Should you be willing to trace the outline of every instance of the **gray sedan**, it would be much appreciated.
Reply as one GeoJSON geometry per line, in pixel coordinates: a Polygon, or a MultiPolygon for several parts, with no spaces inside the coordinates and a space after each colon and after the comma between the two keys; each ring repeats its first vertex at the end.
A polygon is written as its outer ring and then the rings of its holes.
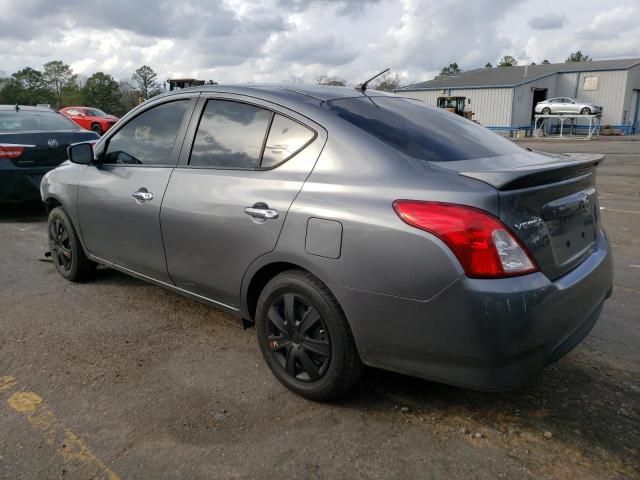
{"type": "MultiPolygon", "coordinates": [[[[607,238],[601,226],[595,180],[601,157],[592,155],[552,156],[526,150],[474,123],[424,103],[384,93],[325,86],[218,86],[176,91],[153,99],[131,111],[94,146],[79,144],[69,148],[70,160],[44,177],[41,194],[49,212],[49,240],[55,267],[70,282],[90,279],[99,263],[234,313],[247,326],[255,325],[259,345],[271,371],[287,388],[313,400],[325,400],[343,393],[356,382],[367,365],[476,389],[495,390],[517,387],[578,344],[592,328],[612,287],[612,264],[607,238]]],[[[218,366],[205,366],[213,376],[218,366]]]]}
{"type": "Polygon", "coordinates": [[[558,97],[545,100],[536,104],[535,109],[535,113],[546,115],[552,114],[595,115],[602,115],[602,107],[589,103],[582,102],[568,97],[558,97]]]}

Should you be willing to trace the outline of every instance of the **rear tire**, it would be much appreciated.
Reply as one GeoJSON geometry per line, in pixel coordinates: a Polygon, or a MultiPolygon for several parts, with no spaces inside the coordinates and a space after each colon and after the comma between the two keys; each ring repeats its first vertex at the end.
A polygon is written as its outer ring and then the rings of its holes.
{"type": "Polygon", "coordinates": [[[360,378],[364,369],[346,318],[340,306],[326,286],[310,273],[297,270],[289,270],[274,277],[261,292],[256,309],[256,327],[259,344],[267,365],[279,381],[290,390],[310,400],[325,401],[340,395],[352,387],[360,378]]]}
{"type": "Polygon", "coordinates": [[[73,282],[81,282],[91,277],[95,270],[96,264],[87,258],[71,220],[65,210],[61,207],[57,207],[51,210],[48,220],[48,234],[51,256],[54,264],[59,273],[66,279],[73,282]]]}
{"type": "Polygon", "coordinates": [[[590,108],[586,107],[585,107],[580,111],[581,115],[590,115],[591,113],[591,112],[590,108]]]}
{"type": "Polygon", "coordinates": [[[91,126],[91,130],[98,134],[98,135],[102,135],[102,129],[100,125],[98,124],[94,124],[91,126]]]}
{"type": "Polygon", "coordinates": [[[542,113],[544,115],[549,115],[551,112],[552,111],[548,108],[543,108],[542,113]]]}

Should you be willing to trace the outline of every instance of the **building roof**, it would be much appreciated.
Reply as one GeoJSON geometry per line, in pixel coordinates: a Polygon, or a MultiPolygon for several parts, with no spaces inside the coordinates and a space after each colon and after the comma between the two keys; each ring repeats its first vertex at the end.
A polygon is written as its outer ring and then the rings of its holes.
{"type": "Polygon", "coordinates": [[[600,61],[533,65],[509,67],[480,68],[464,72],[454,76],[445,77],[415,84],[404,87],[395,91],[432,90],[436,89],[486,87],[511,87],[530,82],[539,78],[559,73],[617,70],[626,70],[633,66],[640,65],[640,58],[630,59],[604,60],[600,61]]]}

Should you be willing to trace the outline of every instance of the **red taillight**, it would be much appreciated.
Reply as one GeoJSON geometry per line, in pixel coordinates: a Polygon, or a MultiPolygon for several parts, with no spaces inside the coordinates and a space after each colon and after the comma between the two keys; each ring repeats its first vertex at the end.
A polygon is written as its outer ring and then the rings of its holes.
{"type": "Polygon", "coordinates": [[[0,144],[0,158],[17,158],[21,156],[24,150],[24,146],[5,144],[0,144]]]}
{"type": "Polygon", "coordinates": [[[524,248],[502,222],[484,211],[466,206],[446,203],[405,200],[396,200],[392,206],[401,219],[408,224],[436,235],[452,250],[462,265],[467,275],[471,277],[502,277],[520,275],[537,271],[537,267],[524,248]]]}

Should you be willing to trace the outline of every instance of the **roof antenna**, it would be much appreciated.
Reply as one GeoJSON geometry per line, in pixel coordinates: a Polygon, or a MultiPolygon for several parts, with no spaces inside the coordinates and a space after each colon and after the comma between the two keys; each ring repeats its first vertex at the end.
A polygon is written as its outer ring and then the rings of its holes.
{"type": "Polygon", "coordinates": [[[20,108],[18,104],[19,103],[16,103],[14,109],[15,107],[15,111],[18,112],[19,112],[20,108]]]}
{"type": "Polygon", "coordinates": [[[377,74],[364,82],[356,86],[355,89],[360,91],[363,92],[366,90],[367,86],[368,83],[387,72],[391,69],[387,68],[386,69],[377,74]]]}

